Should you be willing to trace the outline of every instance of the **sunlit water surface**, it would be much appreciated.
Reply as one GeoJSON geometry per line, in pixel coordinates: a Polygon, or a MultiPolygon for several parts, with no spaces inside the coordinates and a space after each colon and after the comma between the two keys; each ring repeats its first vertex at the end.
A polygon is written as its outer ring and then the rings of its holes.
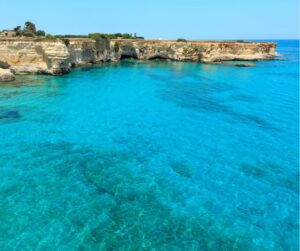
{"type": "Polygon", "coordinates": [[[241,250],[298,250],[298,83],[299,72],[298,55],[298,41],[280,41],[278,51],[285,54],[286,61],[258,62],[256,67],[247,68],[174,62],[144,62],[126,61],[73,70],[71,74],[59,77],[43,76],[21,76],[13,83],[0,84],[0,249],[5,250],[241,250]]]}

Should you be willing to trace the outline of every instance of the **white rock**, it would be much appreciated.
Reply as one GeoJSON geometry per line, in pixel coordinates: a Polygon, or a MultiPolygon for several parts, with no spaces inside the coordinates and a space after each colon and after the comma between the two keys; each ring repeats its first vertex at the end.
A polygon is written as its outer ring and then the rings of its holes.
{"type": "Polygon", "coordinates": [[[13,73],[8,69],[1,69],[0,67],[0,82],[6,82],[15,80],[15,77],[13,73]]]}

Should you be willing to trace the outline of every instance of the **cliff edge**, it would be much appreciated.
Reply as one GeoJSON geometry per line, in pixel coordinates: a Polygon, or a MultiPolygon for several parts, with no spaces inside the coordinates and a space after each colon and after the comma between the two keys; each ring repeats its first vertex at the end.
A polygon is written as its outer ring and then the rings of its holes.
{"type": "Polygon", "coordinates": [[[114,40],[111,42],[113,48],[119,48],[118,56],[121,58],[124,57],[133,57],[133,58],[146,60],[153,59],[167,59],[179,61],[189,61],[209,63],[233,60],[249,61],[256,60],[266,60],[273,59],[276,55],[275,49],[277,44],[268,42],[252,42],[210,41],[188,41],[184,42],[170,41],[158,41],[154,40],[150,41],[138,40],[114,40]]]}
{"type": "Polygon", "coordinates": [[[68,39],[68,44],[59,39],[50,40],[42,39],[18,38],[8,38],[4,39],[0,39],[0,63],[8,65],[12,72],[16,74],[49,74],[54,75],[63,74],[69,72],[72,67],[109,61],[118,61],[124,58],[133,58],[139,60],[166,59],[177,61],[188,61],[208,63],[212,63],[235,60],[247,61],[260,60],[270,60],[277,56],[276,51],[276,44],[268,42],[248,42],[214,41],[186,41],[181,42],[173,41],[145,40],[131,40],[127,39],[109,40],[104,39],[100,41],[84,38],[76,38],[68,39]]]}
{"type": "Polygon", "coordinates": [[[41,41],[32,39],[26,39],[0,39],[0,62],[3,62],[9,65],[11,70],[16,74],[49,74],[53,75],[66,73],[70,70],[69,63],[69,59],[70,55],[68,49],[64,43],[60,40],[50,41],[45,40],[41,41]]]}

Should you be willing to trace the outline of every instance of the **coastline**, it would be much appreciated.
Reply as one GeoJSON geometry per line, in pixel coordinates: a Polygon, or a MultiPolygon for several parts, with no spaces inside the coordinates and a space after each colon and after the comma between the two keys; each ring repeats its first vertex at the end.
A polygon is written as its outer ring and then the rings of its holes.
{"type": "MultiPolygon", "coordinates": [[[[276,43],[270,42],[236,41],[186,41],[158,40],[118,39],[96,41],[88,38],[73,38],[67,39],[68,43],[60,39],[30,38],[0,38],[0,63],[8,65],[8,67],[14,75],[35,74],[60,75],[70,72],[72,68],[83,65],[96,64],[112,61],[117,62],[125,58],[132,58],[136,60],[149,60],[158,59],[176,61],[188,61],[212,64],[221,64],[227,61],[247,61],[272,60],[278,55],[276,52],[276,43]]],[[[233,66],[254,66],[249,64],[233,64],[233,66]]]]}

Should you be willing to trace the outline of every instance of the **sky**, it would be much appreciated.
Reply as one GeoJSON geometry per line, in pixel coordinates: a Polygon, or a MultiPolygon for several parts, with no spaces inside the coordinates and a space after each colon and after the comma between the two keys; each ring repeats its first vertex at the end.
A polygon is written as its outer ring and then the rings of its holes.
{"type": "Polygon", "coordinates": [[[104,0],[28,0],[0,0],[0,30],[13,28],[19,25],[23,25],[25,21],[31,21],[35,23],[38,29],[42,29],[51,34],[86,34],[94,32],[107,33],[135,33],[148,39],[175,39],[180,38],[193,39],[299,39],[299,0],[104,0]]]}

